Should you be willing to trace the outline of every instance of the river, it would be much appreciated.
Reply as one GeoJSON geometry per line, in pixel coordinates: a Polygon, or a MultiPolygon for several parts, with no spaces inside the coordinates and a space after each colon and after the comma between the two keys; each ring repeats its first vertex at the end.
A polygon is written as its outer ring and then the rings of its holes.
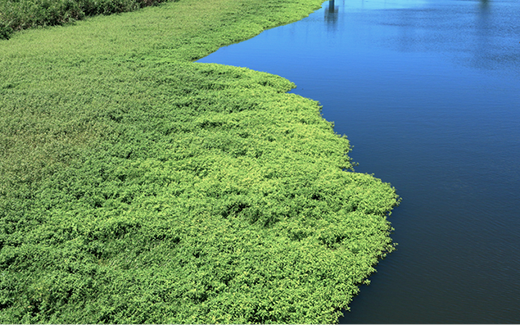
{"type": "Polygon", "coordinates": [[[370,173],[395,186],[403,201],[389,218],[396,232],[391,236],[398,243],[397,250],[380,262],[369,286],[364,286],[339,323],[520,323],[520,0],[337,0],[325,2],[321,8],[303,20],[265,31],[253,39],[226,47],[198,61],[246,67],[279,75],[293,81],[298,87],[291,92],[319,101],[323,107],[323,118],[335,122],[335,132],[347,135],[354,148],[350,155],[359,165],[355,171],[370,173]]]}

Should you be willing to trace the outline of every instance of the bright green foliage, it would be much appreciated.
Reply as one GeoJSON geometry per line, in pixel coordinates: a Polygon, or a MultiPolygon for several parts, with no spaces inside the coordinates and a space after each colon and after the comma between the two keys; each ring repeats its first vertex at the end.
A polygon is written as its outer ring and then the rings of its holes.
{"type": "Polygon", "coordinates": [[[343,171],[351,168],[348,140],[335,134],[330,124],[321,117],[319,103],[286,92],[295,85],[280,77],[243,68],[189,62],[224,45],[253,35],[266,28],[300,18],[313,9],[320,1],[282,0],[185,0],[114,17],[98,17],[73,26],[22,32],[0,45],[0,323],[334,323],[380,258],[394,249],[386,216],[398,202],[394,188],[370,175],[343,171]]]}

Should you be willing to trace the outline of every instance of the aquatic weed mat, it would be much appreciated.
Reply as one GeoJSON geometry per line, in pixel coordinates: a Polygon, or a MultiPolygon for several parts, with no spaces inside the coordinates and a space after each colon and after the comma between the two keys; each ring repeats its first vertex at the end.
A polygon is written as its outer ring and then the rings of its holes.
{"type": "MultiPolygon", "coordinates": [[[[144,47],[116,55],[118,46],[133,47],[133,42],[110,47],[91,48],[76,39],[72,47],[60,42],[53,48],[43,41],[30,53],[15,51],[24,43],[13,44],[1,61],[0,118],[0,322],[5,323],[327,323],[336,322],[342,308],[346,307],[381,256],[394,249],[386,216],[398,200],[393,187],[369,175],[342,171],[351,167],[348,140],[333,133],[331,124],[321,118],[319,103],[285,92],[295,86],[283,78],[242,68],[168,60],[162,54],[144,47]]],[[[191,30],[177,35],[187,45],[178,48],[179,57],[187,61],[208,42],[208,35],[190,44],[191,30]]],[[[96,31],[94,22],[84,22],[89,28],[85,33],[96,31]]],[[[16,37],[31,39],[31,31],[16,37]]],[[[61,34],[50,30],[50,38],[61,34]]],[[[99,43],[111,43],[100,36],[99,43]]]]}

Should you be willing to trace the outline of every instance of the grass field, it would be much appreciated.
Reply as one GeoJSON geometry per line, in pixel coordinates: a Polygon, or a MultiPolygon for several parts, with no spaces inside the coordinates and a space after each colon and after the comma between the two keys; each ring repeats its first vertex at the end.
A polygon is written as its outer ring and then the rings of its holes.
{"type": "Polygon", "coordinates": [[[386,216],[399,201],[393,188],[370,175],[344,171],[352,168],[349,140],[334,133],[330,123],[321,118],[319,103],[287,92],[295,85],[280,77],[241,68],[191,62],[229,44],[249,38],[268,28],[300,19],[319,7],[321,0],[182,0],[123,14],[99,16],[63,26],[21,30],[0,44],[0,323],[335,323],[381,257],[394,249],[386,216]]]}

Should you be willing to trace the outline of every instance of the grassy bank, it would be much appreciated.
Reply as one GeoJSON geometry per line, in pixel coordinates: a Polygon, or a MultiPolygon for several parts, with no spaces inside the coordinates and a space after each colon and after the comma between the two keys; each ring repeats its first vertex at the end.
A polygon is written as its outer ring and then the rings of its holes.
{"type": "Polygon", "coordinates": [[[0,0],[0,39],[9,39],[14,31],[30,28],[60,25],[71,23],[89,16],[104,15],[133,11],[148,6],[157,5],[165,0],[0,0]]]}
{"type": "Polygon", "coordinates": [[[21,31],[7,41],[0,41],[0,298],[0,323],[334,323],[380,258],[393,249],[386,215],[398,203],[394,188],[369,175],[342,171],[351,167],[349,141],[335,134],[330,124],[321,118],[318,103],[286,92],[295,85],[280,77],[240,68],[190,62],[224,46],[253,36],[267,28],[299,19],[318,7],[321,0],[183,0],[120,15],[95,17],[70,26],[21,31]]]}

